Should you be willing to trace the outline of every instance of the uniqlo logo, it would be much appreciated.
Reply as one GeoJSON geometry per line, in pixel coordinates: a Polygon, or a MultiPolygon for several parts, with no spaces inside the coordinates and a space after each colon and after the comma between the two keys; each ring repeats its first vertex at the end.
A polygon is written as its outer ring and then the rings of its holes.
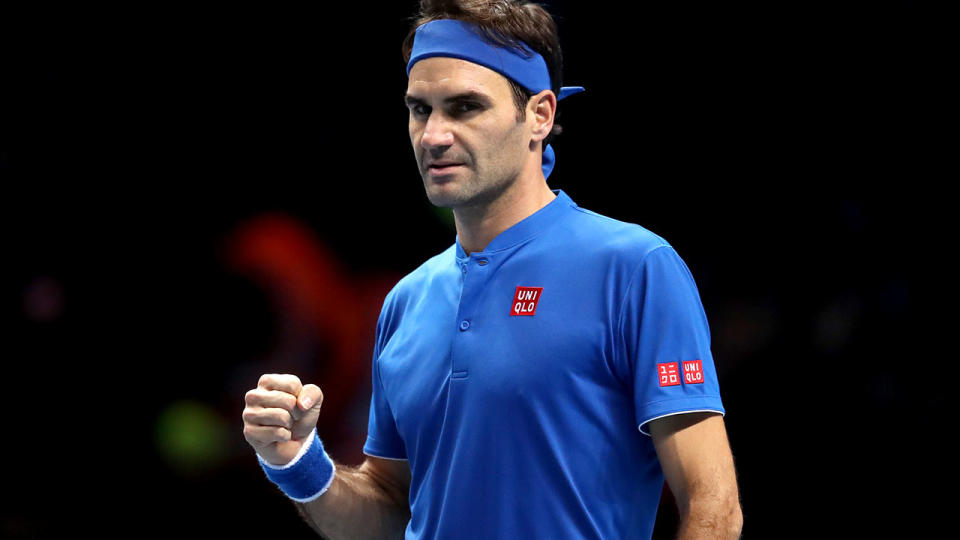
{"type": "Polygon", "coordinates": [[[532,316],[535,314],[538,303],[542,293],[543,287],[527,287],[517,286],[511,309],[511,316],[525,315],[532,316]]]}
{"type": "Polygon", "coordinates": [[[679,385],[680,383],[678,369],[678,365],[675,361],[668,363],[658,363],[659,385],[662,387],[679,385]]]}
{"type": "Polygon", "coordinates": [[[695,360],[691,361],[683,361],[684,381],[687,384],[702,384],[704,380],[702,364],[702,360],[695,360]]]}

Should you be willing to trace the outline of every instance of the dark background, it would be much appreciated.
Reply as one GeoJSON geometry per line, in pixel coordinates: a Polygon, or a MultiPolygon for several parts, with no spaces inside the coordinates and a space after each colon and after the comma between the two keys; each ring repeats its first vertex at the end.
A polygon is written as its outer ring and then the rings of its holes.
{"type": "MultiPolygon", "coordinates": [[[[327,5],[291,12],[272,7],[138,7],[9,14],[0,23],[5,44],[0,170],[3,180],[5,334],[2,538],[32,538],[79,531],[138,535],[307,537],[309,533],[289,502],[266,481],[242,435],[243,395],[263,372],[293,372],[325,389],[321,434],[335,460],[359,465],[366,424],[373,331],[383,297],[399,278],[455,241],[449,215],[427,202],[410,147],[401,97],[407,84],[399,48],[416,2],[371,7],[327,5]]],[[[920,533],[937,530],[942,503],[934,487],[952,453],[930,435],[947,427],[940,419],[953,378],[949,357],[927,351],[928,319],[921,292],[936,283],[940,256],[925,241],[944,197],[930,182],[948,180],[933,164],[946,145],[939,137],[937,35],[926,16],[889,3],[853,8],[774,5],[635,7],[579,2],[547,2],[558,21],[565,53],[565,82],[588,90],[561,103],[558,165],[548,184],[566,191],[580,206],[654,231],[673,243],[694,274],[709,319],[745,516],[744,537],[920,533]]],[[[675,518],[664,504],[657,536],[668,537],[675,518]]]]}

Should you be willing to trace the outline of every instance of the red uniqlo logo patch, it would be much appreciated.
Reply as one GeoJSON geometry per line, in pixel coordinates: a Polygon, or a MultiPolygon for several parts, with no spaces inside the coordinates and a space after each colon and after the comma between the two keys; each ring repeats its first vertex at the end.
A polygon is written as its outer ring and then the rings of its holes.
{"type": "Polygon", "coordinates": [[[512,303],[510,316],[522,315],[534,316],[542,292],[543,287],[527,287],[517,286],[515,296],[512,303]]]}
{"type": "Polygon", "coordinates": [[[702,365],[702,360],[695,360],[691,361],[683,361],[684,381],[687,384],[702,384],[704,381],[702,365]]]}
{"type": "Polygon", "coordinates": [[[679,385],[680,383],[678,369],[678,365],[675,361],[668,363],[658,363],[659,384],[661,387],[679,385]]]}

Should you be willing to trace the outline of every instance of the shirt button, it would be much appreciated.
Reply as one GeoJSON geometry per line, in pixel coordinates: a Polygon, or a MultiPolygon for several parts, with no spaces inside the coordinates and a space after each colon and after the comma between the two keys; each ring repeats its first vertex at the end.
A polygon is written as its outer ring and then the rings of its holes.
{"type": "Polygon", "coordinates": [[[459,326],[461,331],[464,331],[468,329],[470,325],[469,321],[465,320],[464,320],[460,322],[460,326],[459,326]]]}
{"type": "Polygon", "coordinates": [[[479,259],[478,261],[478,265],[483,266],[487,264],[489,260],[485,259],[479,259]]]}

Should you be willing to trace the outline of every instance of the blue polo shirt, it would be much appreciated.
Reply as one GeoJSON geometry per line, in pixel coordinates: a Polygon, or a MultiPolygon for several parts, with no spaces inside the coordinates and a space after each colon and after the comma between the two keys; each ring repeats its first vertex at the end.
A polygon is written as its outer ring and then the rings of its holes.
{"type": "Polygon", "coordinates": [[[724,413],[710,347],[710,331],[694,280],[676,251],[662,238],[636,224],[619,221],[579,207],[563,190],[553,189],[557,196],[546,206],[497,235],[483,251],[466,255],[458,241],[401,279],[386,297],[377,323],[366,455],[409,460],[412,477],[409,494],[411,514],[406,539],[486,539],[650,538],[664,478],[646,424],[656,418],[684,412],[709,411],[724,413]]]}

